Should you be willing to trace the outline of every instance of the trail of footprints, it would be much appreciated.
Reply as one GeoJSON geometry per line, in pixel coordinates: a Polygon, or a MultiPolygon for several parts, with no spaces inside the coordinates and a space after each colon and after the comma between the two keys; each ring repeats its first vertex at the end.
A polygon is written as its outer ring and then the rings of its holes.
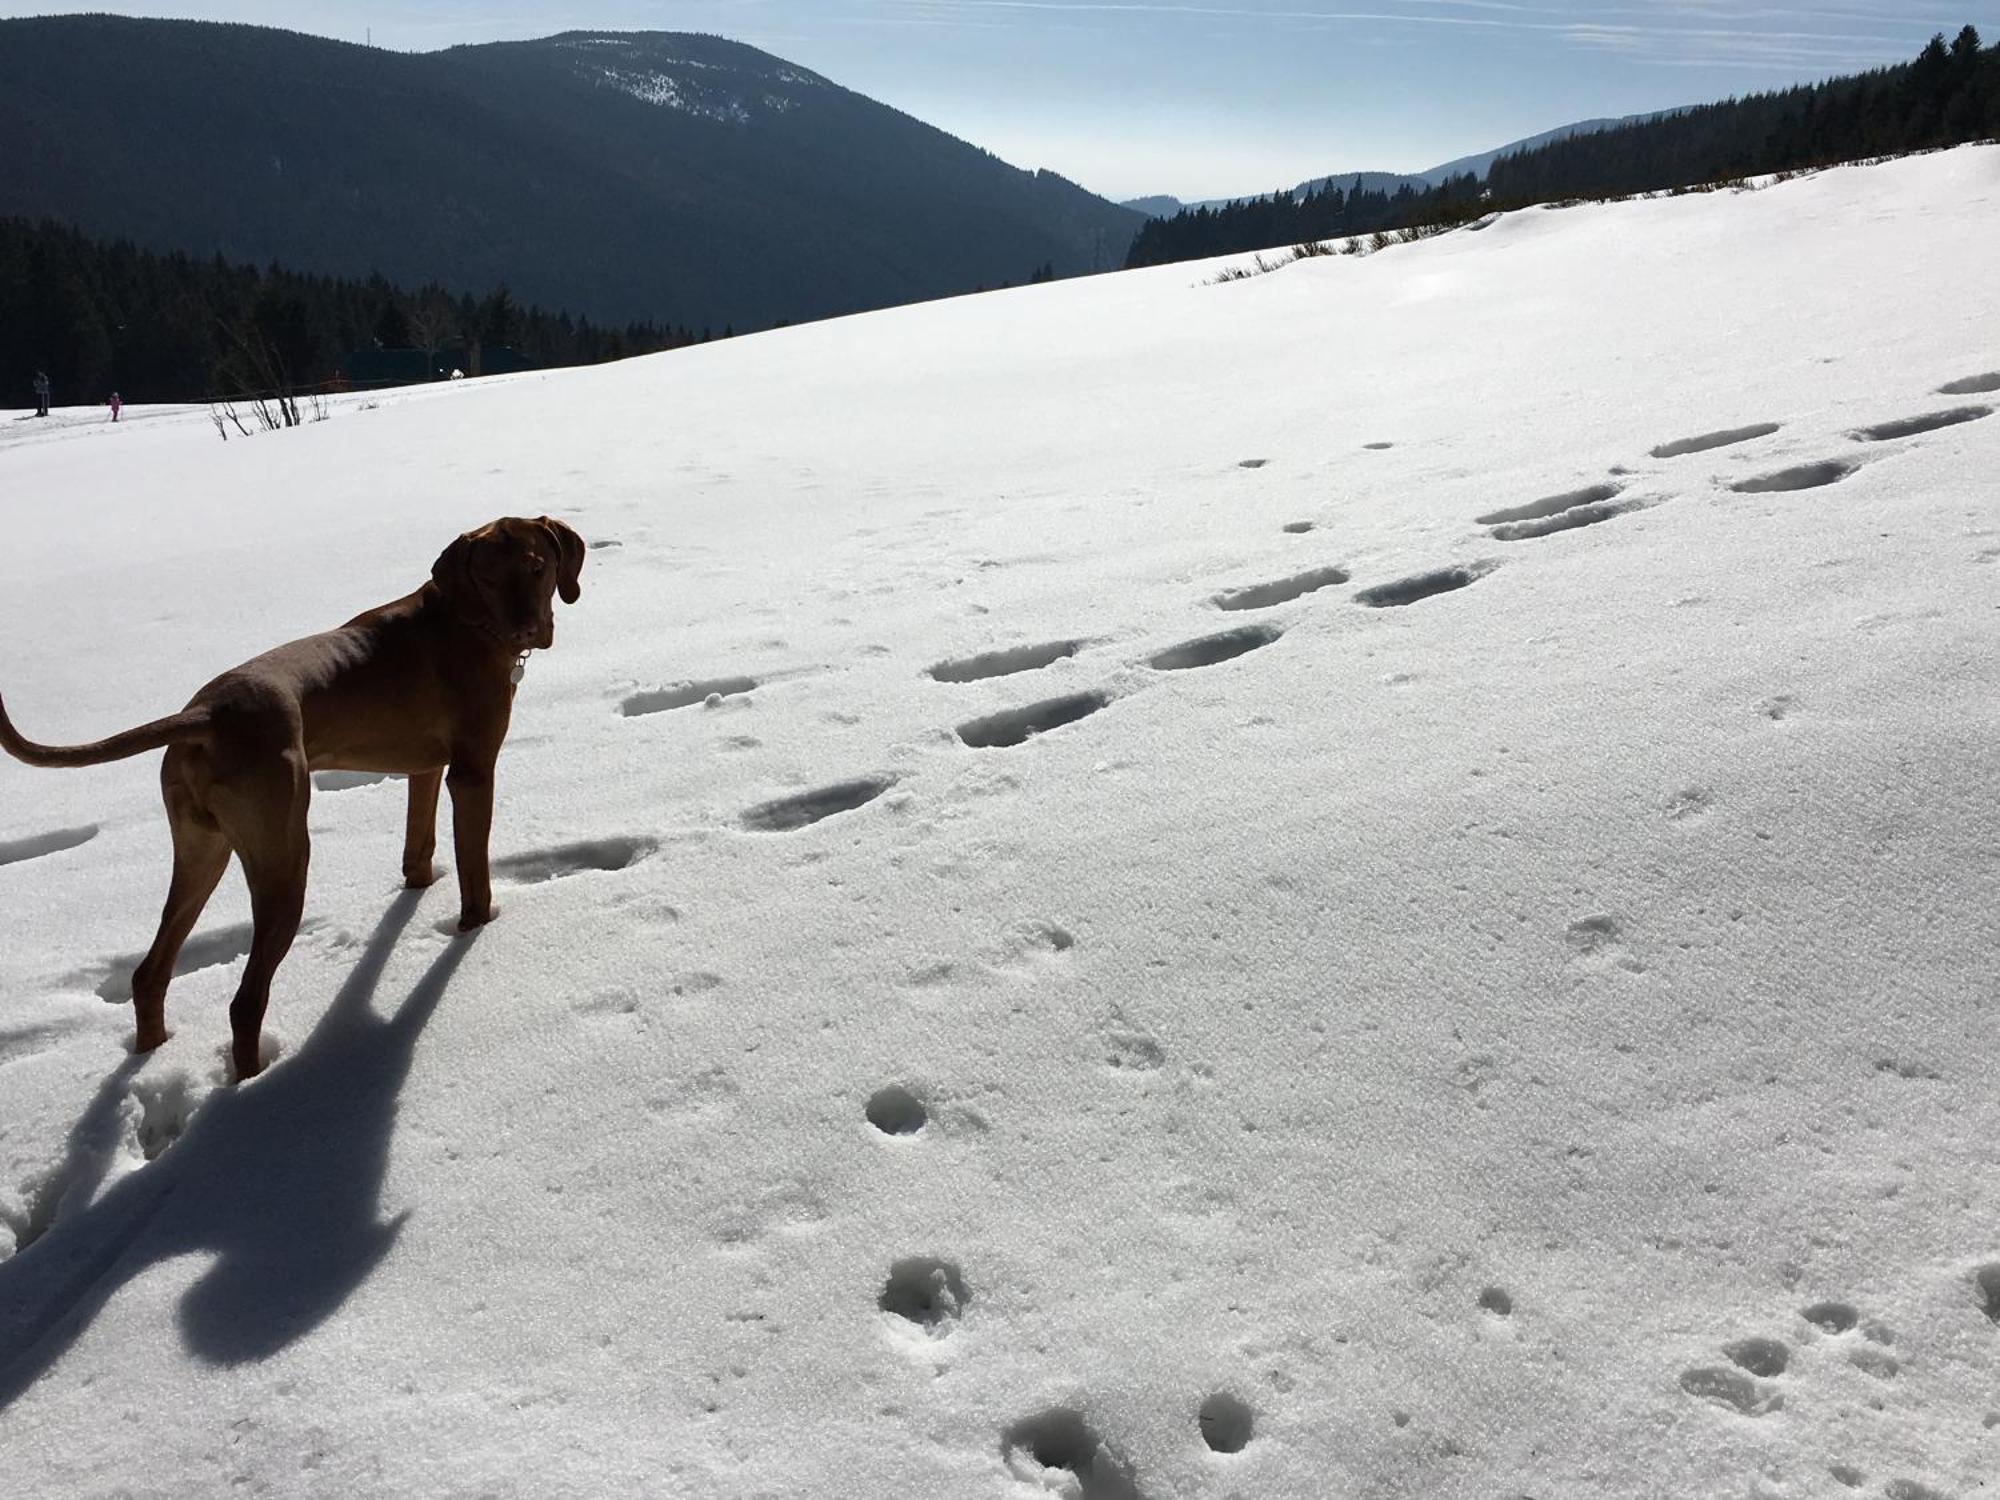
{"type": "MultiPolygon", "coordinates": [[[[1614,480],[1483,513],[1475,519],[1498,542],[1527,541],[1597,525],[1662,504],[1665,497],[1631,494],[1622,467],[1614,480]]],[[[1112,704],[1112,694],[1094,689],[1061,694],[963,721],[954,732],[963,745],[980,750],[1012,748],[1096,714],[1112,704]]],[[[752,832],[788,834],[871,803],[896,784],[896,777],[876,776],[844,781],[759,804],[741,814],[741,826],[752,832]]],[[[1094,643],[1084,638],[1067,638],[999,649],[931,664],[926,675],[939,684],[963,685],[1039,671],[1077,657],[1094,643]]],[[[766,682],[751,675],[688,680],[627,695],[618,706],[626,717],[641,717],[703,706],[713,709],[756,692],[766,682]]],[[[1351,582],[1347,568],[1328,565],[1218,591],[1207,602],[1221,612],[1250,612],[1270,609],[1351,582]]],[[[1157,672],[1175,672],[1218,665],[1277,642],[1282,627],[1257,625],[1192,638],[1156,652],[1144,663],[1157,672]]],[[[1466,587],[1491,573],[1497,563],[1485,559],[1365,587],[1352,594],[1352,603],[1367,608],[1401,608],[1466,587]]],[[[1860,469],[1860,459],[1836,458],[1782,468],[1732,482],[1730,490],[1747,494],[1801,491],[1837,483],[1860,469]]],[[[1857,442],[1874,443],[1907,438],[1990,417],[1994,407],[1965,405],[1857,429],[1848,435],[1857,442]]],[[[1650,454],[1660,461],[1711,452],[1772,436],[1783,424],[1764,422],[1698,434],[1657,445],[1650,454]]],[[[2000,391],[2000,372],[1951,382],[1939,389],[1944,395],[2000,391]]],[[[1304,519],[1284,525],[1287,535],[1310,535],[1317,523],[1304,519]]],[[[1260,470],[1268,461],[1248,458],[1239,468],[1260,470]]]]}
{"type": "MultiPolygon", "coordinates": [[[[953,732],[962,745],[978,750],[1009,749],[1094,715],[1115,701],[1109,690],[1087,689],[1049,697],[965,720],[953,732]]],[[[740,815],[740,826],[751,832],[788,834],[869,804],[897,785],[897,776],[859,777],[755,805],[740,815]]],[[[954,686],[979,683],[1045,670],[1080,655],[1097,643],[1076,637],[1012,646],[932,663],[924,674],[935,683],[954,686]]],[[[1284,634],[1281,626],[1259,623],[1198,636],[1167,646],[1144,658],[1144,665],[1163,674],[1216,666],[1275,643],[1284,634]]],[[[618,704],[625,717],[643,717],[699,707],[715,709],[767,686],[767,679],[738,675],[686,680],[628,694],[618,704]]],[[[1267,610],[1352,581],[1347,568],[1325,565],[1215,592],[1207,603],[1224,614],[1267,610]]],[[[1467,586],[1493,570],[1495,563],[1485,561],[1428,572],[1358,590],[1352,602],[1375,609],[1402,607],[1467,586]]],[[[559,858],[560,874],[579,868],[616,869],[641,856],[610,863],[559,858]]],[[[551,877],[533,874],[539,855],[518,855],[510,866],[523,881],[551,877]]],[[[1314,522],[1295,522],[1284,529],[1297,535],[1313,530],[1314,522]]]]}
{"type": "MultiPolygon", "coordinates": [[[[1017,746],[1038,735],[1073,724],[1110,705],[1110,693],[1088,689],[962,722],[955,732],[962,743],[977,750],[1017,746]]],[[[1192,638],[1161,649],[1145,659],[1145,665],[1159,672],[1180,672],[1219,665],[1275,643],[1284,633],[1278,625],[1254,624],[1192,638]]],[[[1340,566],[1321,566],[1260,583],[1223,590],[1211,595],[1208,602],[1219,611],[1231,613],[1270,609],[1349,582],[1351,574],[1340,566]]],[[[928,674],[939,682],[960,683],[1037,670],[1077,654],[1088,642],[1068,641],[999,652],[933,666],[928,674]]],[[[1359,591],[1352,597],[1355,604],[1375,608],[1400,607],[1470,584],[1491,571],[1495,564],[1483,562],[1426,573],[1359,591]]]]}
{"type": "MultiPolygon", "coordinates": [[[[1787,1386],[1818,1372],[1799,1370],[1792,1347],[1779,1338],[1753,1335],[1720,1345],[1726,1363],[1695,1366],[1683,1371],[1677,1382],[1684,1393],[1742,1418],[1761,1419],[1785,1412],[1787,1386]]],[[[1903,1360],[1894,1352],[1895,1332],[1880,1319],[1866,1316],[1852,1302],[1826,1299],[1798,1309],[1797,1318],[1812,1331],[1804,1337],[1816,1344],[1814,1366],[1822,1366],[1831,1357],[1877,1382],[1893,1382],[1903,1373],[1903,1360]]],[[[2000,1326],[2000,1261],[1977,1266],[1969,1275],[1969,1303],[1990,1322],[2000,1326]]],[[[1947,1500],[1943,1492],[1908,1476],[1888,1479],[1881,1492],[1893,1500],[1947,1500]]],[[[1870,1476],[1856,1465],[1837,1461],[1829,1466],[1828,1475],[1845,1488],[1858,1489],[1871,1482],[1870,1476]]],[[[2000,1426],[2000,1413],[1987,1416],[1987,1427],[2000,1426]]]]}
{"type": "MultiPolygon", "coordinates": [[[[1496,540],[1506,542],[1531,540],[1602,523],[1664,503],[1666,496],[1628,495],[1630,469],[1621,466],[1612,470],[1614,480],[1479,515],[1475,520],[1496,540]]],[[[1865,459],[1841,455],[1781,468],[1735,480],[1726,487],[1737,494],[1791,493],[1826,487],[1843,481],[1859,471],[1865,459]]],[[[1920,436],[1993,416],[1995,407],[1969,403],[1854,429],[1846,434],[1854,443],[1875,444],[1920,436]]],[[[1765,422],[1708,432],[1660,444],[1649,451],[1653,459],[1666,460],[1715,451],[1772,436],[1783,428],[1781,423],[1765,422]]],[[[1937,390],[1940,395],[1969,395],[2000,391],[2000,371],[1946,383],[1937,390]]]]}
{"type": "MultiPolygon", "coordinates": [[[[1094,1500],[1143,1500],[1132,1465],[1092,1427],[1083,1412],[1069,1405],[1044,1409],[1010,1425],[1001,1435],[1000,1458],[1011,1476],[1052,1491],[1094,1500]]],[[[890,1325],[920,1351],[953,1336],[977,1298],[960,1264],[946,1257],[927,1254],[899,1258],[890,1264],[877,1296],[877,1306],[890,1325]]],[[[1210,1452],[1233,1456],[1248,1448],[1258,1429],[1253,1407],[1231,1391],[1207,1395],[1191,1413],[1194,1428],[1210,1452]]],[[[864,1118],[882,1137],[912,1139],[930,1128],[930,1111],[918,1094],[898,1083],[878,1089],[865,1103],[864,1118]]],[[[1164,1057],[1153,1039],[1116,1021],[1107,1033],[1106,1068],[1158,1068],[1164,1057]]],[[[1481,1306],[1512,1311],[1505,1294],[1490,1288],[1481,1306]]]]}

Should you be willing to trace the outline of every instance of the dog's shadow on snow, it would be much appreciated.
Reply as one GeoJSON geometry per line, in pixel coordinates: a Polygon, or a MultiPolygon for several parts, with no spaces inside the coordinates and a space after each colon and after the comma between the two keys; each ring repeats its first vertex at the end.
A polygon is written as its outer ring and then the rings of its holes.
{"type": "MultiPolygon", "coordinates": [[[[0,1266],[0,1411],[59,1360],[122,1286],[153,1265],[187,1254],[210,1255],[212,1263],[182,1298],[177,1317],[184,1346],[195,1359],[225,1367],[269,1357],[321,1324],[362,1284],[393,1247],[408,1214],[383,1219],[379,1202],[401,1090],[420,1035],[477,935],[458,939],[442,951],[391,1015],[378,1014],[372,1003],[391,955],[418,909],[420,892],[404,892],[390,906],[332,1004],[295,1055],[250,1086],[218,1091],[202,1106],[179,1141],[156,1161],[127,1175],[88,1208],[60,1218],[44,1236],[0,1266]]],[[[139,1059],[114,1071],[71,1133],[63,1179],[75,1186],[107,1170],[120,1128],[121,1109],[139,1059]]]]}

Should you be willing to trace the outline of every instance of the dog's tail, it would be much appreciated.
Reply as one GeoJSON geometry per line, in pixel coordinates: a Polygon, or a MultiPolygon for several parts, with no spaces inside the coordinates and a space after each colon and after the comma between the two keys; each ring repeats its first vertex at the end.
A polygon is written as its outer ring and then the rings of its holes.
{"type": "Polygon", "coordinates": [[[30,765],[49,768],[79,767],[112,762],[174,744],[206,741],[211,735],[210,717],[205,709],[190,709],[88,744],[69,746],[49,746],[32,742],[20,735],[6,715],[4,702],[0,702],[0,746],[15,758],[30,765]]]}

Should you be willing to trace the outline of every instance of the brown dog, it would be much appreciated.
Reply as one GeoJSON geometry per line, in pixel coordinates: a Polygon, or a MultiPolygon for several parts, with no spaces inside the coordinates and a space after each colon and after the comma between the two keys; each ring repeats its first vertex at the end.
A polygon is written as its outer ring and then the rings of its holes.
{"type": "Polygon", "coordinates": [[[509,726],[517,670],[530,651],[554,644],[553,595],[576,602],[585,543],[568,525],[546,518],[504,518],[458,538],[443,552],[422,588],[330,631],[280,646],[214,679],[179,713],[87,746],[48,747],[21,738],[0,706],[0,746],[31,766],[66,767],[103,763],[166,747],[161,781],[175,854],[172,881],[156,938],[132,980],[138,1051],[152,1050],[166,1041],[165,998],[178,953],[235,852],[253,901],[254,936],[245,971],[230,1008],[235,1070],[244,1079],[259,1071],[259,1039],[273,974],[292,944],[302,915],[309,856],[307,813],[313,770],[342,769],[406,774],[410,790],[402,873],[412,888],[433,883],[436,811],[441,784],[451,791],[463,932],[492,920],[488,849],[497,755],[509,726]]]}

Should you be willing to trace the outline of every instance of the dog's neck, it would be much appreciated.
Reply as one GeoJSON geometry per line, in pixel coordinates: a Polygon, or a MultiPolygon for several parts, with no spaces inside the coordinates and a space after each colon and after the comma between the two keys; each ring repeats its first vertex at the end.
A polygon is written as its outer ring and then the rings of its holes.
{"type": "Polygon", "coordinates": [[[461,609],[433,583],[425,585],[424,592],[429,595],[429,604],[456,628],[473,637],[496,657],[507,662],[514,682],[519,682],[525,671],[526,660],[534,648],[520,648],[490,621],[461,609]]]}

